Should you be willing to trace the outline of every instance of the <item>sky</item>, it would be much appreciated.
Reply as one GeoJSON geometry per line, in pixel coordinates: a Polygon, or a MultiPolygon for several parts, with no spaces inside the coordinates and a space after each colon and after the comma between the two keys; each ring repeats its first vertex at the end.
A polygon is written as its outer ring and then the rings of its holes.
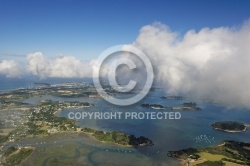
{"type": "MultiPolygon", "coordinates": [[[[48,57],[57,57],[61,55],[73,56],[82,61],[87,61],[97,57],[103,50],[114,45],[133,43],[138,35],[140,30],[143,26],[158,22],[165,24],[173,31],[179,33],[181,36],[191,29],[199,30],[205,27],[213,28],[222,26],[235,27],[239,26],[250,17],[250,1],[222,0],[187,0],[189,1],[159,0],[96,0],[2,0],[0,2],[0,59],[8,59],[9,55],[19,55],[23,56],[35,52],[41,52],[48,57]]],[[[11,56],[11,59],[15,58],[11,56]]]]}

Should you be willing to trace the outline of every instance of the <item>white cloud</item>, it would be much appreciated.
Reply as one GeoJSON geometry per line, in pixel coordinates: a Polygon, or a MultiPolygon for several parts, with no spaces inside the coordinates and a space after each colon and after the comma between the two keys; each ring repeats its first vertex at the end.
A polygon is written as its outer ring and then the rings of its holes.
{"type": "Polygon", "coordinates": [[[7,77],[19,77],[22,73],[21,67],[18,64],[18,63],[12,60],[3,60],[1,61],[0,62],[0,75],[3,75],[7,77]]]}
{"type": "Polygon", "coordinates": [[[40,77],[57,77],[68,78],[72,78],[79,77],[77,78],[87,77],[91,77],[92,71],[91,64],[89,63],[83,63],[79,60],[72,56],[62,56],[51,60],[43,56],[43,54],[39,52],[35,52],[37,53],[29,54],[27,57],[27,71],[34,75],[36,75],[40,77]]]}
{"type": "Polygon", "coordinates": [[[153,63],[157,74],[157,80],[163,82],[168,93],[191,94],[198,97],[210,98],[231,105],[238,105],[250,107],[250,49],[249,45],[250,41],[250,23],[246,22],[240,29],[224,27],[210,29],[208,28],[204,28],[197,32],[190,30],[180,39],[177,33],[171,32],[167,26],[160,23],[156,23],[152,25],[144,26],[140,31],[140,33],[134,44],[136,46],[144,51],[149,56],[153,63]]]}
{"type": "MultiPolygon", "coordinates": [[[[182,38],[177,33],[173,32],[165,25],[158,23],[142,27],[136,40],[133,44],[142,50],[148,55],[152,62],[154,67],[157,80],[163,83],[167,92],[174,94],[190,95],[203,98],[210,98],[223,103],[230,105],[250,107],[250,42],[250,22],[247,22],[239,28],[222,27],[209,29],[210,28],[204,28],[197,32],[193,30],[188,31],[182,38]]],[[[92,77],[92,67],[97,67],[98,62],[94,60],[88,63],[84,63],[72,56],[63,56],[53,59],[49,59],[39,52],[30,54],[26,57],[27,63],[26,68],[29,73],[41,77],[54,77],[73,78],[92,77]]],[[[20,75],[22,70],[16,62],[11,60],[4,60],[0,62],[0,73],[9,77],[15,77],[20,75]]],[[[107,73],[108,66],[103,65],[102,72],[107,73]]]]}

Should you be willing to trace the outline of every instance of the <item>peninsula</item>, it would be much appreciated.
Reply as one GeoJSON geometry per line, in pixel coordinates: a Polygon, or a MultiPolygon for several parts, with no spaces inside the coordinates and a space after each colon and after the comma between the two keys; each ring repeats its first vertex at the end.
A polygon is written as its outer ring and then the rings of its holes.
{"type": "Polygon", "coordinates": [[[184,166],[188,165],[197,166],[217,166],[232,165],[236,165],[241,166],[250,165],[250,143],[246,143],[234,141],[224,141],[219,145],[211,147],[199,148],[200,149],[190,148],[177,151],[169,151],[168,156],[176,159],[184,166]]]}

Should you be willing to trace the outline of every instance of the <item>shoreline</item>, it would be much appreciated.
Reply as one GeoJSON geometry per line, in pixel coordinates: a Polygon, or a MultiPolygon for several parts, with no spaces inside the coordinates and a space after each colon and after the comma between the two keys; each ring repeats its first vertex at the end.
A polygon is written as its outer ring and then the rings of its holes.
{"type": "Polygon", "coordinates": [[[224,130],[219,128],[211,127],[215,130],[224,131],[224,132],[233,133],[238,133],[245,132],[247,130],[247,126],[244,126],[246,127],[242,130],[240,131],[236,130],[238,131],[234,130],[224,130]]]}
{"type": "MultiPolygon", "coordinates": [[[[18,141],[22,141],[28,139],[32,139],[34,138],[41,139],[54,135],[54,136],[62,134],[66,134],[68,135],[75,134],[80,135],[78,134],[83,134],[85,135],[90,139],[97,142],[98,143],[103,144],[105,146],[114,146],[122,148],[136,148],[135,146],[131,145],[123,145],[112,142],[101,141],[97,139],[93,136],[91,135],[93,134],[85,132],[83,131],[56,131],[58,132],[51,133],[48,135],[38,135],[34,136],[30,135],[24,138],[17,141],[18,143],[18,141]]],[[[34,151],[37,147],[35,146],[27,145],[29,146],[24,146],[20,148],[33,148],[34,151]]],[[[9,142],[5,144],[3,148],[5,148],[9,146],[9,144],[12,144],[16,142],[9,142]]],[[[79,138],[82,139],[84,138],[79,138]]]]}
{"type": "Polygon", "coordinates": [[[207,146],[198,148],[191,148],[183,149],[176,151],[169,151],[168,156],[173,158],[182,166],[186,166],[191,164],[193,166],[201,163],[208,162],[218,162],[229,163],[238,164],[241,166],[245,165],[249,165],[249,160],[245,154],[247,154],[250,152],[244,152],[245,147],[250,147],[250,143],[245,142],[241,142],[230,140],[225,140],[219,144],[211,146],[207,146]],[[234,156],[232,156],[229,154],[224,154],[225,150],[234,151],[236,151],[238,155],[234,156]],[[215,160],[208,156],[206,156],[209,155],[213,156],[217,155],[221,155],[221,157],[215,160]],[[240,159],[238,157],[240,156],[244,156],[244,157],[240,159]],[[202,153],[206,153],[207,155],[202,155],[204,154],[202,153]],[[224,160],[225,158],[229,160],[224,160]]]}

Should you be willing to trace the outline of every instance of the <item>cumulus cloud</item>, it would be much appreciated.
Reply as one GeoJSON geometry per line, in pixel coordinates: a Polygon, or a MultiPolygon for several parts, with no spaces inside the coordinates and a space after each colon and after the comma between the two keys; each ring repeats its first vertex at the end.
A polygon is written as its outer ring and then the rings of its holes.
{"type": "Polygon", "coordinates": [[[19,77],[22,73],[22,71],[20,65],[18,65],[18,63],[12,60],[4,60],[0,61],[0,75],[3,75],[7,77],[19,77]]]}
{"type": "Polygon", "coordinates": [[[72,78],[74,78],[91,77],[92,73],[92,71],[91,66],[92,62],[88,63],[84,63],[72,56],[63,56],[53,59],[49,59],[44,56],[41,52],[35,52],[37,53],[29,54],[26,59],[27,61],[27,71],[34,75],[38,76],[42,78],[49,77],[72,78]]]}
{"type": "MultiPolygon", "coordinates": [[[[198,31],[192,30],[187,31],[182,37],[177,33],[172,31],[165,25],[160,23],[156,23],[142,27],[138,36],[133,45],[145,52],[149,57],[154,67],[156,80],[162,83],[167,92],[173,94],[190,95],[202,98],[207,98],[230,105],[238,106],[242,106],[250,108],[250,42],[250,20],[239,27],[232,27],[204,28],[198,31]]],[[[49,59],[39,52],[30,54],[26,57],[27,65],[25,66],[28,72],[41,78],[52,77],[73,78],[92,77],[92,67],[96,68],[99,62],[96,59],[88,63],[84,63],[72,56],[63,56],[53,59],[49,59]]],[[[0,73],[10,77],[15,77],[20,75],[22,71],[20,67],[15,61],[8,60],[4,60],[0,62],[0,73]]],[[[102,67],[103,74],[107,76],[109,65],[102,67]]],[[[126,72],[121,76],[126,77],[126,72]]],[[[138,61],[137,65],[141,66],[138,61]]]]}
{"type": "Polygon", "coordinates": [[[155,69],[156,79],[162,83],[168,93],[177,94],[192,95],[197,97],[213,99],[217,101],[232,105],[239,105],[247,107],[250,107],[250,46],[250,22],[247,22],[239,28],[220,27],[211,29],[209,28],[204,28],[197,32],[193,30],[188,31],[182,38],[176,33],[171,31],[167,26],[160,23],[156,23],[152,25],[148,25],[141,28],[139,35],[134,43],[135,46],[141,49],[150,57],[155,69]]]}

